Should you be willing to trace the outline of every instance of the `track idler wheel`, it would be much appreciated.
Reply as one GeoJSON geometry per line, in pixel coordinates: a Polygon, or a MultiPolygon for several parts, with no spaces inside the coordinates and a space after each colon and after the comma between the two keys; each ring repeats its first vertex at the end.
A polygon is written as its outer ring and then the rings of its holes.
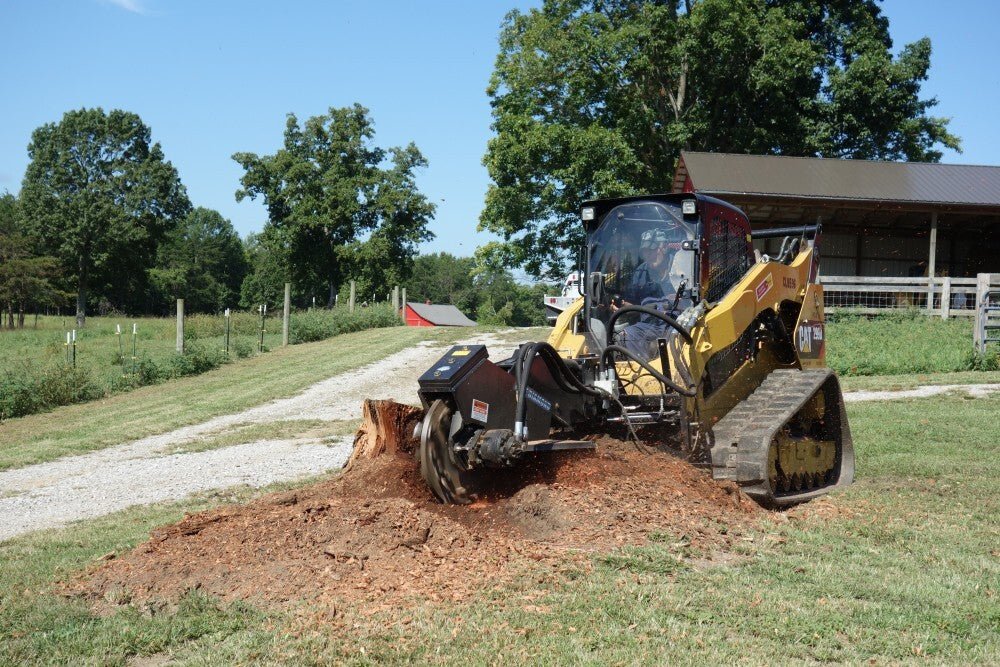
{"type": "Polygon", "coordinates": [[[468,470],[457,457],[451,437],[451,431],[454,411],[444,400],[435,400],[428,409],[420,428],[419,458],[421,475],[436,497],[443,503],[458,504],[467,504],[473,502],[477,490],[476,473],[468,470]]]}

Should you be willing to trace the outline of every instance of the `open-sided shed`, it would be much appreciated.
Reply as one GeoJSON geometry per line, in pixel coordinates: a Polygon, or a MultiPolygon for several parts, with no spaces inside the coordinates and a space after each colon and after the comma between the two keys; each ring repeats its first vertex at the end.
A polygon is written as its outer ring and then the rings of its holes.
{"type": "Polygon", "coordinates": [[[909,163],[690,152],[683,152],[673,182],[673,192],[698,192],[718,197],[742,208],[756,228],[823,222],[822,269],[823,275],[898,277],[974,276],[980,273],[1000,273],[1000,167],[925,163],[909,163]]]}

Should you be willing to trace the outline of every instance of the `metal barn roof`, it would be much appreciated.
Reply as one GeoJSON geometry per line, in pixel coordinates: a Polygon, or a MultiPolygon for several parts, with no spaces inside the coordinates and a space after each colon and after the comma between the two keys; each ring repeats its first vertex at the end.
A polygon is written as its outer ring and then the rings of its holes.
{"type": "Polygon", "coordinates": [[[465,315],[454,305],[428,304],[411,302],[407,302],[407,306],[411,308],[417,315],[437,326],[465,326],[467,327],[476,326],[476,322],[471,320],[465,315]]]}
{"type": "Polygon", "coordinates": [[[698,192],[722,196],[737,195],[797,199],[844,200],[932,204],[960,207],[1000,207],[1000,167],[927,163],[910,163],[839,159],[694,152],[682,152],[673,186],[674,193],[682,191],[688,179],[698,192]]]}

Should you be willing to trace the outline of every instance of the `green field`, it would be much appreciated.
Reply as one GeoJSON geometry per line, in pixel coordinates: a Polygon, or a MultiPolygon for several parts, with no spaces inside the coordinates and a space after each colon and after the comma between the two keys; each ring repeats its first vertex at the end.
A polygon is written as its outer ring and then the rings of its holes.
{"type": "Polygon", "coordinates": [[[201,422],[216,416],[236,412],[274,399],[292,395],[323,379],[380,359],[425,340],[446,344],[457,337],[470,335],[468,329],[447,329],[392,327],[345,334],[318,342],[296,345],[227,365],[199,376],[181,378],[155,386],[144,387],[96,401],[60,407],[53,412],[9,420],[0,427],[0,470],[54,459],[64,455],[82,453],[201,422]]]}
{"type": "MultiPolygon", "coordinates": [[[[226,321],[222,316],[196,315],[185,319],[184,355],[176,352],[176,320],[171,318],[89,318],[86,328],[76,331],[76,345],[67,343],[67,335],[75,324],[71,318],[41,317],[24,329],[0,331],[0,420],[42,412],[57,406],[87,401],[180,377],[200,374],[235,360],[279,348],[282,341],[281,318],[268,317],[262,322],[257,313],[235,312],[230,319],[227,348],[226,321]]],[[[343,333],[399,324],[389,305],[379,305],[349,313],[346,309],[305,311],[291,314],[289,333],[290,345],[319,340],[343,333]]]]}
{"type": "Polygon", "coordinates": [[[766,664],[796,662],[900,663],[928,659],[937,664],[997,664],[1000,660],[1000,499],[995,493],[1000,467],[1000,397],[972,400],[948,397],[849,406],[859,462],[857,484],[828,502],[837,512],[777,514],[746,540],[731,564],[704,569],[682,561],[662,544],[628,549],[612,559],[596,556],[587,576],[569,567],[525,579],[502,594],[484,594],[470,602],[431,606],[421,603],[372,615],[349,605],[339,609],[335,626],[306,610],[291,614],[261,611],[245,604],[224,606],[193,592],[176,607],[147,612],[127,607],[111,615],[96,615],[81,601],[52,594],[51,586],[106,553],[137,544],[156,526],[179,518],[183,512],[250,497],[247,491],[203,497],[175,505],[141,508],[71,527],[10,540],[0,547],[0,663],[124,664],[140,655],[184,664],[429,662],[450,664],[547,663],[766,664]],[[529,611],[519,599],[529,588],[535,597],[529,611]]]}

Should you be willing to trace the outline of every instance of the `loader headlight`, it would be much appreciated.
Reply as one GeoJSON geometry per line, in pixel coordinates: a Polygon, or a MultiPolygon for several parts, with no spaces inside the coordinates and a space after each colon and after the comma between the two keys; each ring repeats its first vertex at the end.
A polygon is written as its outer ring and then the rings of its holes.
{"type": "Polygon", "coordinates": [[[581,213],[581,219],[584,221],[593,221],[595,217],[595,211],[594,207],[583,207],[581,213]]]}
{"type": "Polygon", "coordinates": [[[697,211],[697,204],[696,200],[692,199],[687,199],[682,202],[682,213],[685,215],[695,215],[697,211]]]}

